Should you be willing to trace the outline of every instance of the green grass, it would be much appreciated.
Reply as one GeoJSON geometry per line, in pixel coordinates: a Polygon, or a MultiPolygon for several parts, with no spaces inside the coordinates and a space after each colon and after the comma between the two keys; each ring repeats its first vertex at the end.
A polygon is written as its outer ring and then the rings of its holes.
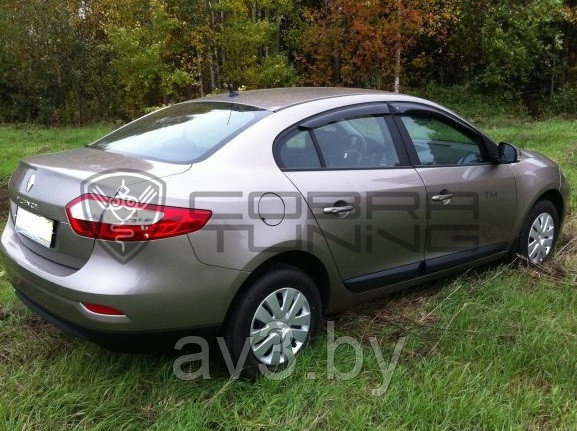
{"type": "Polygon", "coordinates": [[[40,153],[60,151],[85,145],[95,140],[112,129],[108,126],[104,126],[72,128],[43,128],[27,125],[20,125],[16,126],[5,126],[0,128],[0,153],[2,157],[0,165],[0,181],[4,184],[16,167],[19,159],[40,153]]]}
{"type": "MultiPolygon", "coordinates": [[[[0,275],[0,429],[60,430],[77,429],[123,430],[156,429],[160,430],[277,429],[383,429],[392,430],[441,429],[517,429],[522,430],[577,429],[577,248],[575,244],[577,221],[571,216],[561,243],[562,253],[541,272],[507,265],[473,272],[333,316],[338,336],[349,335],[365,341],[363,370],[357,378],[348,381],[326,380],[326,337],[322,333],[318,343],[301,358],[292,377],[279,382],[263,378],[254,383],[228,380],[220,361],[213,361],[212,380],[179,381],[172,373],[173,356],[149,355],[129,355],[107,352],[91,344],[73,339],[39,319],[16,300],[4,275],[0,275]],[[400,335],[409,336],[387,393],[377,398],[370,393],[383,380],[367,338],[377,336],[387,362],[400,335]],[[308,372],[315,372],[317,379],[307,379],[308,372]]],[[[485,118],[486,131],[497,140],[504,140],[540,151],[559,161],[577,188],[577,122],[558,120],[500,124],[485,118]]],[[[107,128],[51,129],[0,127],[0,143],[3,156],[0,166],[2,187],[20,156],[81,145],[101,135],[107,128]]],[[[352,351],[340,347],[335,356],[340,369],[352,368],[352,351]]]]}
{"type": "Polygon", "coordinates": [[[497,125],[501,126],[517,123],[531,117],[523,104],[499,99],[476,91],[472,91],[467,85],[446,87],[434,85],[431,85],[426,87],[408,91],[410,94],[434,101],[453,110],[474,123],[485,125],[497,125]]]}

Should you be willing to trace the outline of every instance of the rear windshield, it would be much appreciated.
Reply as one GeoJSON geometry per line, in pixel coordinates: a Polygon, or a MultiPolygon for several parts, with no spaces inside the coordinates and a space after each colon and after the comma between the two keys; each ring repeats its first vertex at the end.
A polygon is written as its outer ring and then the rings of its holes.
{"type": "Polygon", "coordinates": [[[185,102],[160,110],[136,120],[117,130],[90,145],[90,147],[112,152],[131,155],[142,158],[172,163],[193,163],[206,158],[241,132],[270,113],[270,111],[244,105],[222,102],[185,102]]]}

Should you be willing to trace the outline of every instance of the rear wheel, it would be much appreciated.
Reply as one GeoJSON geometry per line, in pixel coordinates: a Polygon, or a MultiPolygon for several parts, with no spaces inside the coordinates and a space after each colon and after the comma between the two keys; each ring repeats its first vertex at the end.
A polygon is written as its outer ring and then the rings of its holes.
{"type": "Polygon", "coordinates": [[[233,361],[237,365],[239,360],[243,360],[243,352],[247,354],[242,373],[245,377],[254,378],[261,374],[261,368],[272,370],[286,366],[310,341],[317,331],[322,307],[319,292],[313,281],[307,274],[292,266],[282,266],[269,271],[254,281],[234,305],[225,324],[225,340],[233,361]]]}
{"type": "Polygon", "coordinates": [[[520,235],[518,252],[527,259],[530,264],[535,265],[541,264],[551,257],[557,239],[559,228],[559,219],[557,211],[554,205],[550,201],[544,200],[536,203],[534,207],[530,211],[520,235]]]}

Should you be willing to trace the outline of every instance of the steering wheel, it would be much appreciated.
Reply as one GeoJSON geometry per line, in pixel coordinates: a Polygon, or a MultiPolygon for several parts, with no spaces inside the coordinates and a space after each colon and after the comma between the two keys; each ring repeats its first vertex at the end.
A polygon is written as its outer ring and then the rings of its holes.
{"type": "Polygon", "coordinates": [[[350,165],[357,166],[361,163],[363,158],[366,153],[367,148],[367,144],[366,140],[362,135],[358,134],[350,134],[346,136],[345,149],[343,158],[350,161],[350,165]]]}
{"type": "Polygon", "coordinates": [[[464,156],[457,161],[457,164],[467,164],[476,163],[480,162],[478,154],[474,153],[467,154],[469,155],[464,156]]]}

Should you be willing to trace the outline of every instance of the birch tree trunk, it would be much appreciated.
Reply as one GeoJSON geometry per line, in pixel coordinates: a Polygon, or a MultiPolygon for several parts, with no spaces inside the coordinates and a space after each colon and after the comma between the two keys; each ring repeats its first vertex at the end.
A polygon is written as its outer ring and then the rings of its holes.
{"type": "Polygon", "coordinates": [[[399,94],[400,90],[400,84],[401,62],[401,45],[399,41],[397,44],[395,58],[395,69],[394,88],[394,92],[399,94]]]}
{"type": "Polygon", "coordinates": [[[397,26],[397,35],[395,55],[395,62],[394,75],[395,73],[394,82],[394,92],[399,94],[400,90],[400,85],[401,63],[401,56],[402,46],[401,42],[402,34],[402,5],[401,0],[397,0],[397,17],[398,21],[397,26]]]}

